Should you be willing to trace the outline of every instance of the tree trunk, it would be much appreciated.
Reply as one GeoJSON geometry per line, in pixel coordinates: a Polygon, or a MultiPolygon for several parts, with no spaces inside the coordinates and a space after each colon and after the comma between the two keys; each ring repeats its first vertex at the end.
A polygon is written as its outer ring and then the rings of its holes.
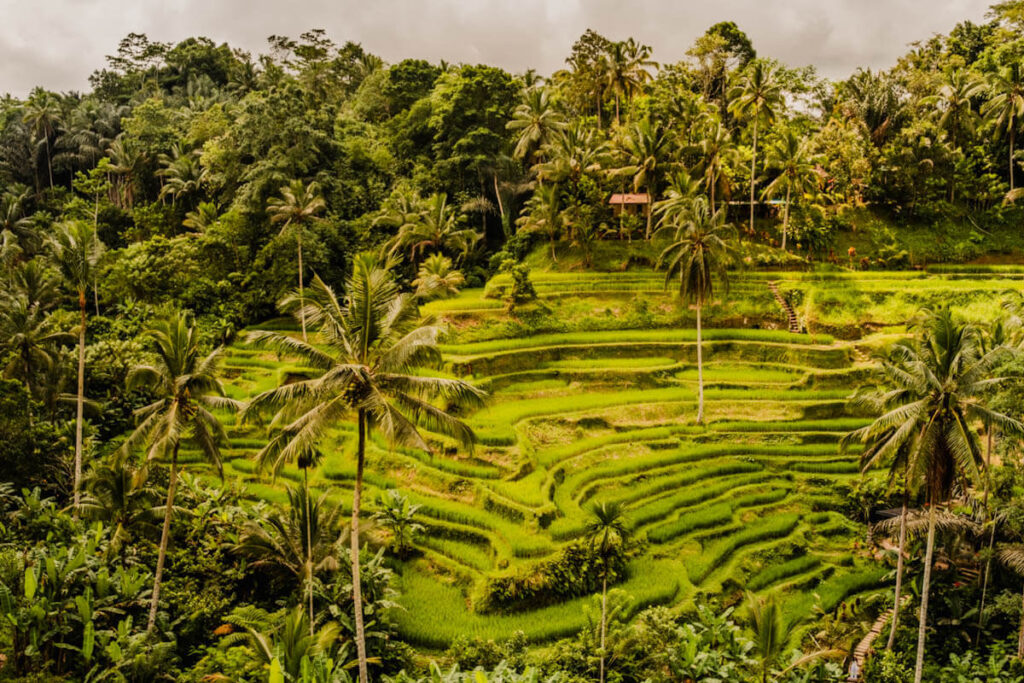
{"type": "Polygon", "coordinates": [[[787,190],[784,211],[784,218],[782,234],[782,242],[781,247],[784,252],[786,249],[789,217],[790,211],[791,187],[787,185],[787,190]]]}
{"type": "Polygon", "coordinates": [[[163,573],[170,533],[173,505],[177,482],[177,462],[179,445],[177,442],[173,448],[167,495],[165,512],[152,593],[146,632],[148,636],[154,628],[156,619],[163,573]]]}
{"type": "MultiPolygon", "coordinates": [[[[1010,126],[1010,191],[1014,191],[1014,140],[1018,131],[1014,130],[1014,126],[1010,126]]],[[[50,180],[50,184],[52,185],[54,181],[50,180]]]]}
{"type": "Polygon", "coordinates": [[[758,112],[755,111],[753,134],[753,141],[751,165],[750,192],[750,223],[749,227],[752,235],[754,232],[754,207],[756,171],[757,144],[758,138],[758,112]]]}
{"type": "Polygon", "coordinates": [[[616,127],[620,126],[620,116],[619,101],[619,97],[617,93],[615,96],[615,107],[616,127]]]}
{"type": "Polygon", "coordinates": [[[1024,659],[1024,593],[1022,593],[1022,613],[1020,629],[1018,640],[1018,659],[1024,659]]]}
{"type": "Polygon", "coordinates": [[[987,425],[985,467],[986,478],[983,499],[983,506],[985,513],[985,521],[990,527],[991,534],[985,568],[983,574],[982,591],[979,608],[979,613],[976,637],[976,647],[980,642],[984,621],[984,611],[990,574],[992,555],[995,533],[995,526],[989,513],[988,498],[991,485],[990,468],[993,436],[992,431],[992,425],[987,425]]]}
{"type": "Polygon", "coordinates": [[[358,417],[357,468],[353,496],[353,504],[351,526],[351,555],[353,595],[355,620],[355,636],[360,683],[368,683],[367,660],[365,641],[365,630],[363,616],[359,556],[359,520],[365,450],[366,428],[366,418],[365,411],[359,409],[358,417]]]}
{"type": "Polygon", "coordinates": [[[298,269],[299,294],[300,310],[300,316],[303,341],[307,342],[306,320],[305,316],[304,305],[303,265],[302,250],[302,227],[300,223],[298,226],[297,241],[298,269]]]}
{"type": "Polygon", "coordinates": [[[891,650],[893,646],[895,637],[898,627],[902,595],[902,585],[904,569],[904,557],[906,540],[909,494],[906,488],[906,482],[904,482],[904,495],[901,516],[898,545],[897,574],[894,595],[894,606],[889,635],[885,650],[891,650]]]}
{"type": "Polygon", "coordinates": [[[597,125],[598,131],[602,131],[602,102],[601,91],[599,87],[596,92],[596,103],[597,125]]]}
{"type": "MultiPolygon", "coordinates": [[[[49,144],[48,140],[48,136],[44,135],[44,140],[46,151],[47,162],[49,178],[49,186],[51,190],[53,186],[52,164],[51,160],[49,144]]],[[[1012,184],[1012,169],[1011,171],[1011,186],[1012,184]]],[[[1012,146],[1012,140],[1011,143],[1012,146]]]]}
{"type": "Polygon", "coordinates": [[[306,521],[305,519],[306,543],[306,565],[308,600],[309,624],[309,628],[311,639],[314,635],[314,611],[313,578],[312,543],[311,530],[311,508],[309,496],[308,475],[308,466],[303,468],[303,477],[306,521]]]}
{"type": "Polygon", "coordinates": [[[76,410],[76,430],[74,476],[73,486],[74,490],[73,502],[74,506],[74,516],[78,517],[80,502],[80,489],[83,465],[83,437],[84,403],[85,340],[86,326],[86,297],[84,287],[79,292],[80,322],[78,349],[78,364],[76,410]]]}
{"type": "Polygon", "coordinates": [[[605,562],[602,584],[602,611],[601,615],[600,648],[599,677],[600,683],[604,683],[605,679],[605,653],[606,635],[607,613],[607,562],[605,562]]]}
{"type": "Polygon", "coordinates": [[[717,183],[713,173],[710,178],[709,188],[710,192],[710,207],[712,215],[716,212],[715,187],[717,183]]]}
{"type": "Polygon", "coordinates": [[[696,421],[698,425],[702,425],[704,421],[704,394],[703,371],[702,342],[702,300],[698,300],[696,307],[696,336],[698,376],[698,411],[696,421]]]}
{"type": "Polygon", "coordinates": [[[921,594],[921,601],[919,615],[918,640],[917,647],[914,683],[922,683],[926,638],[927,614],[934,548],[935,532],[935,503],[934,498],[930,503],[928,517],[928,531],[926,553],[921,594]]]}
{"type": "Polygon", "coordinates": [[[647,188],[648,192],[648,203],[646,207],[646,229],[645,240],[650,241],[652,234],[652,222],[655,187],[654,183],[650,183],[647,188]]]}

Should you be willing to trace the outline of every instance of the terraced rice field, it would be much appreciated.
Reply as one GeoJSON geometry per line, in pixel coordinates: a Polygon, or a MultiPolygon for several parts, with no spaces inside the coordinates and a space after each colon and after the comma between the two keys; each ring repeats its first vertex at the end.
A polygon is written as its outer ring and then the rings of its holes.
{"type": "MultiPolygon", "coordinates": [[[[805,302],[864,296],[871,303],[862,318],[901,332],[907,308],[944,299],[971,311],[994,305],[992,293],[1021,286],[1024,269],[993,273],[756,274],[739,277],[712,321],[748,321],[751,326],[707,329],[704,343],[707,427],[696,426],[696,348],[692,329],[618,329],[616,316],[601,313],[610,300],[642,298],[653,306],[672,306],[658,273],[536,274],[533,281],[545,305],[557,307],[562,300],[594,301],[593,330],[503,338],[502,322],[514,318],[497,298],[508,284],[501,276],[452,300],[430,303],[425,310],[453,324],[444,346],[447,372],[470,379],[490,393],[488,406],[466,417],[481,440],[473,454],[459,452],[439,438],[433,455],[391,447],[376,437],[370,444],[366,479],[371,511],[377,492],[399,487],[417,504],[428,531],[418,542],[419,556],[398,566],[403,609],[393,614],[405,638],[424,647],[441,648],[463,634],[501,639],[521,630],[535,643],[570,634],[586,624],[587,597],[523,613],[481,614],[473,609],[486,578],[522,570],[582,536],[588,506],[597,501],[621,501],[637,537],[646,539],[646,550],[629,564],[629,577],[617,587],[633,597],[633,608],[662,603],[685,609],[702,593],[737,600],[744,590],[780,592],[793,615],[809,615],[814,608],[831,609],[850,596],[878,589],[885,571],[854,552],[864,531],[837,511],[858,472],[856,451],[840,455],[836,444],[842,434],[867,422],[845,411],[845,400],[867,371],[868,341],[780,331],[783,316],[767,289],[767,280],[778,280],[782,289],[801,289],[805,302]]],[[[288,359],[238,344],[230,350],[227,363],[232,396],[244,398],[307,371],[288,359]]],[[[250,457],[266,437],[263,426],[235,426],[225,470],[246,482],[252,495],[282,500],[281,485],[255,472],[250,457]]],[[[334,501],[347,509],[351,490],[353,430],[342,424],[322,446],[327,458],[314,477],[315,486],[331,488],[334,501]]],[[[804,318],[810,330],[827,326],[827,316],[808,306],[804,318]]],[[[284,479],[298,480],[298,471],[285,470],[284,479]]]]}

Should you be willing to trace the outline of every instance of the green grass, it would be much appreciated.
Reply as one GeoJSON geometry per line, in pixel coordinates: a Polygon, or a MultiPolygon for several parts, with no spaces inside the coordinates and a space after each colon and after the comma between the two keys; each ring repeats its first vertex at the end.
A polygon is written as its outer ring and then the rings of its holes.
{"type": "Polygon", "coordinates": [[[704,544],[700,553],[686,558],[685,563],[690,580],[695,584],[702,583],[713,571],[719,567],[738,549],[744,546],[785,536],[795,530],[799,522],[799,514],[783,514],[773,516],[743,525],[733,533],[704,544]]]}
{"type": "Polygon", "coordinates": [[[747,580],[746,586],[749,590],[757,591],[776,584],[791,577],[811,571],[821,565],[821,559],[813,555],[805,555],[782,563],[766,566],[747,580]]]}

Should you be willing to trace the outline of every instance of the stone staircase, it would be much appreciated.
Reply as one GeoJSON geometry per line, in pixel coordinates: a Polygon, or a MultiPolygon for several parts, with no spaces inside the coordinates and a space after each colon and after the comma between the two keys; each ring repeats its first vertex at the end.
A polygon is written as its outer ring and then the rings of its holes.
{"type": "Polygon", "coordinates": [[[769,281],[768,286],[775,300],[783,310],[787,316],[788,320],[788,328],[791,333],[800,333],[800,328],[799,319],[793,308],[785,298],[780,294],[777,282],[773,281],[769,281]]]}
{"type": "MultiPolygon", "coordinates": [[[[877,639],[893,616],[894,609],[890,608],[878,617],[868,632],[858,644],[853,653],[853,658],[857,663],[859,671],[863,671],[865,661],[872,648],[873,643],[877,639]]],[[[909,598],[905,595],[901,602],[905,606],[909,598]]],[[[858,678],[849,680],[861,680],[860,676],[858,678]]]]}

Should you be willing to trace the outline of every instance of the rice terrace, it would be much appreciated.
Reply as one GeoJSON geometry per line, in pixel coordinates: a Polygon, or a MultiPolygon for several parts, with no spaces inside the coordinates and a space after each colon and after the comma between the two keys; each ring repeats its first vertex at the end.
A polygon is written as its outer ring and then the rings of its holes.
{"type": "Polygon", "coordinates": [[[370,683],[1024,683],[1024,1],[911,4],[842,0],[799,8],[793,3],[560,3],[347,3],[338,17],[306,0],[286,8],[227,1],[160,8],[98,0],[87,8],[56,0],[45,16],[14,1],[0,30],[0,107],[0,683],[370,683]],[[297,18],[326,28],[287,32],[297,18]]]}

